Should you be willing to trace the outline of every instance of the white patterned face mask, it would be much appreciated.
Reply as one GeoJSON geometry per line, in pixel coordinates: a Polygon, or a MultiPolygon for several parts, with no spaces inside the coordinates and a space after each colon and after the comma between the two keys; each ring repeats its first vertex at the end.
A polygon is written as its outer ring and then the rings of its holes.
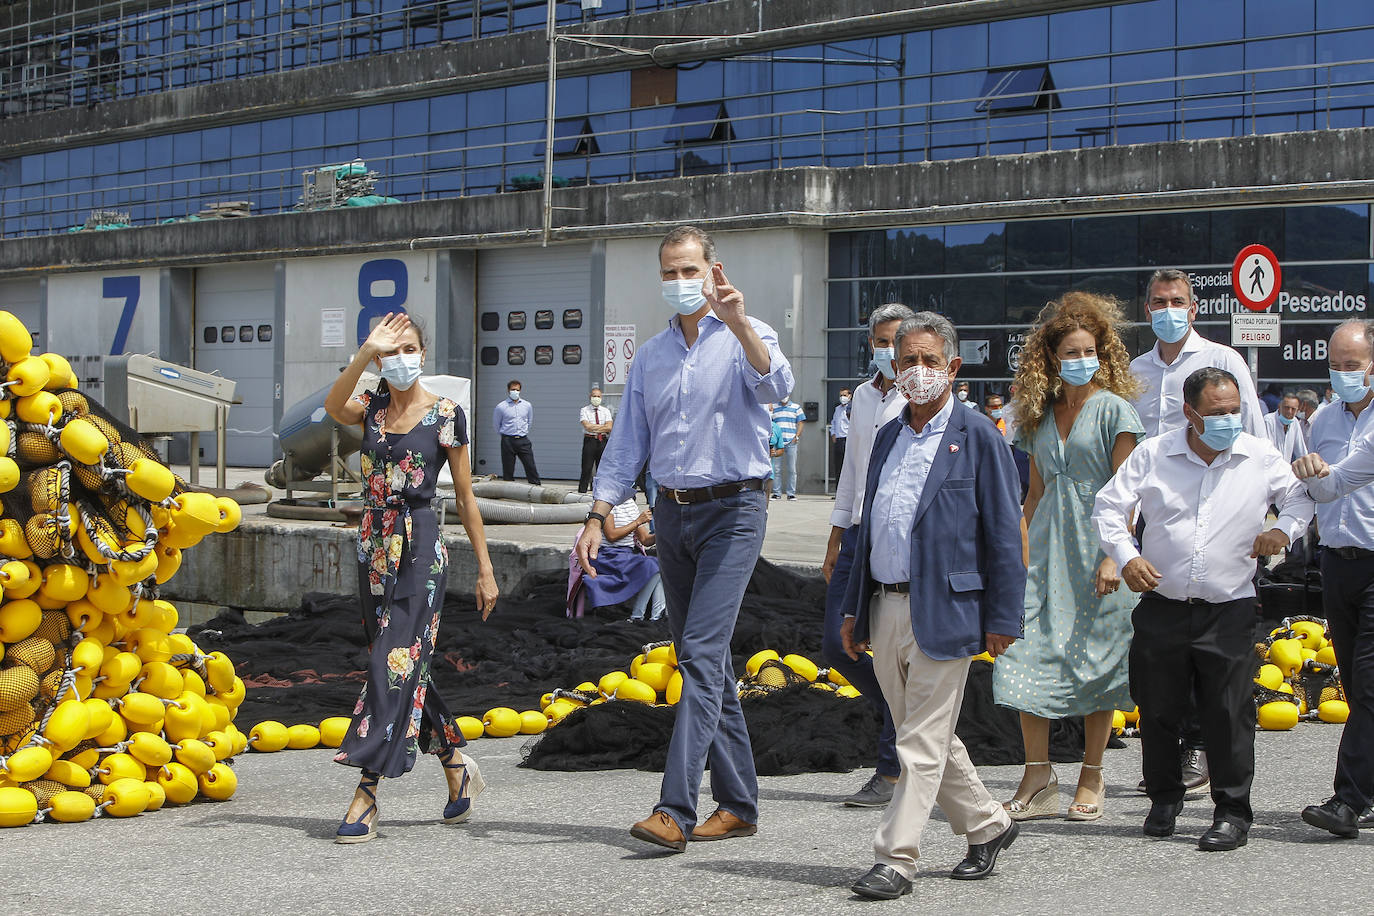
{"type": "Polygon", "coordinates": [[[951,380],[946,369],[934,369],[921,365],[915,365],[899,373],[895,383],[898,390],[912,403],[922,405],[936,401],[948,388],[951,380]]]}

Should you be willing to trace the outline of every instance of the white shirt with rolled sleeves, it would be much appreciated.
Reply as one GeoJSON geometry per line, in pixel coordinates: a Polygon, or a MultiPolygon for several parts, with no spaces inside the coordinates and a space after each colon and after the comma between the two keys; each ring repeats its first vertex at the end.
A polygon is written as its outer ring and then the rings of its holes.
{"type": "Polygon", "coordinates": [[[851,400],[850,423],[843,466],[836,486],[835,505],[831,517],[831,526],[845,528],[861,523],[869,460],[877,431],[901,413],[907,402],[893,384],[885,395],[870,381],[857,386],[851,400]]]}
{"type": "MultiPolygon", "coordinates": [[[[1353,479],[1347,468],[1342,467],[1340,477],[1315,478],[1305,481],[1308,491],[1317,501],[1316,513],[1319,536],[1322,544],[1333,548],[1350,547],[1374,550],[1374,487],[1363,486],[1343,496],[1339,495],[1343,485],[1353,479]]],[[[1320,412],[1311,425],[1311,448],[1333,467],[1341,466],[1363,441],[1365,454],[1371,455],[1368,444],[1374,441],[1374,402],[1365,407],[1357,419],[1341,402],[1331,409],[1320,412]]]]}
{"type": "Polygon", "coordinates": [[[611,420],[613,415],[611,408],[604,406],[593,406],[589,404],[580,408],[579,417],[579,422],[595,425],[601,425],[611,420]]]}
{"type": "MultiPolygon", "coordinates": [[[[1307,490],[1316,501],[1325,503],[1349,496],[1374,482],[1374,424],[1365,423],[1361,434],[1357,435],[1350,443],[1347,454],[1338,462],[1330,467],[1328,477],[1312,478],[1305,481],[1307,490]]],[[[1366,408],[1360,419],[1364,420],[1370,408],[1366,408]]],[[[1348,415],[1348,411],[1341,409],[1341,413],[1348,415]]]]}
{"type": "Polygon", "coordinates": [[[1275,526],[1293,541],[1304,533],[1315,507],[1290,467],[1268,441],[1244,433],[1208,465],[1189,447],[1186,427],[1141,442],[1096,497],[1092,518],[1103,550],[1121,568],[1142,555],[1162,574],[1154,592],[1174,600],[1200,599],[1216,604],[1254,596],[1255,560],[1250,557],[1254,539],[1264,531],[1268,507],[1275,504],[1280,512],[1275,526]],[[1137,512],[1144,521],[1144,543],[1137,548],[1132,532],[1132,515],[1137,512]]]}
{"type": "Polygon", "coordinates": [[[1246,433],[1265,439],[1264,409],[1259,401],[1246,360],[1231,348],[1204,338],[1195,330],[1191,330],[1173,364],[1165,364],[1159,354],[1158,345],[1132,361],[1131,370],[1143,384],[1144,389],[1134,404],[1145,428],[1147,437],[1154,437],[1170,430],[1183,427],[1187,423],[1183,411],[1183,385],[1188,376],[1197,369],[1209,367],[1224,369],[1235,376],[1240,393],[1243,425],[1246,433]]]}

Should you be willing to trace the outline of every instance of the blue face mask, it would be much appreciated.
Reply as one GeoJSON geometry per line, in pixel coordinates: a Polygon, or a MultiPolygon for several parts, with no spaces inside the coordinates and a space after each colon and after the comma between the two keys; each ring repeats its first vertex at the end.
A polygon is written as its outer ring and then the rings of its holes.
{"type": "Polygon", "coordinates": [[[1278,418],[1279,422],[1285,427],[1289,426],[1293,422],[1294,418],[1286,417],[1279,413],[1278,418]]]}
{"type": "Polygon", "coordinates": [[[1004,411],[1003,408],[994,408],[989,411],[990,417],[994,419],[1002,419],[1004,411]]]}
{"type": "Polygon", "coordinates": [[[1080,386],[1085,385],[1092,380],[1099,367],[1099,362],[1096,356],[1065,360],[1061,361],[1060,377],[1067,384],[1073,386],[1080,386]]]}
{"type": "Polygon", "coordinates": [[[1331,387],[1338,397],[1346,403],[1354,403],[1360,401],[1369,393],[1370,389],[1365,380],[1366,371],[1343,371],[1329,370],[1331,387]]]}
{"type": "Polygon", "coordinates": [[[398,390],[408,390],[422,374],[423,355],[419,353],[403,353],[381,358],[381,376],[388,382],[389,386],[398,390]]]}
{"type": "Polygon", "coordinates": [[[521,393],[520,389],[512,389],[508,391],[508,396],[510,400],[514,402],[519,401],[521,397],[521,393]]]}
{"type": "Polygon", "coordinates": [[[889,381],[894,381],[896,376],[892,365],[895,358],[895,349],[891,347],[874,347],[872,358],[882,375],[889,381]]]}
{"type": "Polygon", "coordinates": [[[1232,447],[1243,430],[1242,417],[1239,413],[1204,417],[1204,430],[1200,437],[1203,443],[1213,450],[1223,451],[1232,447]]]}
{"type": "Polygon", "coordinates": [[[691,315],[698,311],[706,301],[702,291],[704,280],[699,279],[662,280],[662,295],[666,304],[682,315],[691,315]]]}
{"type": "Polygon", "coordinates": [[[1167,307],[1155,310],[1150,313],[1151,326],[1158,339],[1167,343],[1175,343],[1183,339],[1189,331],[1189,309],[1182,308],[1167,307]]]}

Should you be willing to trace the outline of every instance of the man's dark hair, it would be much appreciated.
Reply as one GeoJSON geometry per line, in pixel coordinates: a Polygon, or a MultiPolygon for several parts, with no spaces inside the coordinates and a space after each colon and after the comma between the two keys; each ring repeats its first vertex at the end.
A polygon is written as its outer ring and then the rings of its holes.
{"type": "Polygon", "coordinates": [[[512,387],[519,387],[523,389],[522,383],[517,379],[511,379],[506,386],[508,391],[512,387]]]}
{"type": "Polygon", "coordinates": [[[708,265],[716,264],[716,246],[711,237],[705,232],[693,226],[683,225],[672,229],[661,241],[659,249],[660,261],[664,249],[670,246],[674,246],[687,242],[696,242],[701,248],[704,258],[708,265]]]}
{"type": "Polygon", "coordinates": [[[1186,404],[1196,410],[1202,391],[1207,388],[1220,386],[1229,383],[1239,389],[1237,379],[1233,374],[1226,370],[1214,367],[1205,367],[1195,371],[1188,376],[1183,385],[1183,396],[1186,404]]]}

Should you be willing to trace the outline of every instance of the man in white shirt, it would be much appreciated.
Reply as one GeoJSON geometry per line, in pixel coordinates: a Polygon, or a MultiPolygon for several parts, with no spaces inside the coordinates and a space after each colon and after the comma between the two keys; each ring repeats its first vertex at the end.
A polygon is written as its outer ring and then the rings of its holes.
{"type": "Polygon", "coordinates": [[[1321,404],[1319,397],[1314,389],[1305,388],[1295,391],[1300,403],[1298,420],[1305,442],[1310,443],[1312,439],[1312,422],[1321,404]]]}
{"type": "Polygon", "coordinates": [[[868,344],[879,370],[871,380],[857,386],[850,407],[849,439],[839,479],[823,570],[828,583],[823,634],[823,655],[827,663],[849,681],[869,701],[880,724],[877,770],[858,791],[844,800],[851,807],[883,807],[891,800],[900,770],[895,745],[895,727],[875,675],[871,656],[863,655],[856,661],[847,656],[840,630],[846,615],[845,598],[863,507],[869,459],[876,431],[900,414],[908,401],[895,389],[895,335],[901,323],[915,314],[902,304],[889,303],[870,312],[868,344]]]}
{"type": "MultiPolygon", "coordinates": [[[[1185,426],[1182,390],[1185,379],[1199,368],[1213,367],[1229,371],[1239,386],[1244,431],[1259,438],[1266,437],[1265,412],[1257,396],[1246,361],[1235,350],[1202,337],[1193,327],[1199,307],[1186,271],[1168,268],[1155,271],[1146,285],[1146,312],[1158,341],[1154,347],[1131,362],[1131,370],[1144,385],[1135,405],[1149,438],[1185,426]]],[[[1208,790],[1208,766],[1200,727],[1190,712],[1184,719],[1181,748],[1185,782],[1191,795],[1200,795],[1208,790]]]]}
{"type": "Polygon", "coordinates": [[[829,430],[831,446],[831,466],[837,480],[843,466],[847,442],[850,419],[851,391],[847,388],[842,388],[839,394],[839,403],[833,412],[829,430]]]}
{"type": "Polygon", "coordinates": [[[1307,453],[1306,441],[1300,423],[1297,418],[1302,403],[1294,392],[1284,393],[1276,410],[1264,416],[1267,437],[1288,463],[1292,462],[1307,453]]]}
{"type": "Polygon", "coordinates": [[[1143,767],[1152,807],[1142,829],[1148,836],[1171,836],[1186,792],[1178,749],[1180,721],[1194,696],[1209,758],[1214,821],[1197,843],[1203,851],[1226,851],[1245,844],[1253,814],[1249,798],[1254,766],[1253,639],[1255,558],[1280,552],[1304,532],[1314,509],[1304,487],[1270,444],[1241,430],[1242,399],[1236,377],[1224,370],[1206,366],[1193,372],[1183,383],[1185,426],[1142,442],[1096,497],[1093,518],[1103,551],[1118,563],[1123,583],[1143,596],[1134,613],[1130,669],[1132,694],[1139,704],[1143,767]],[[1137,512],[1145,523],[1138,547],[1130,529],[1137,512]],[[1280,510],[1275,527],[1265,531],[1267,510],[1273,504],[1280,510]]]}
{"type": "Polygon", "coordinates": [[[1322,549],[1321,560],[1323,605],[1350,713],[1343,730],[1336,765],[1333,796],[1322,804],[1309,806],[1301,813],[1305,822],[1344,838],[1358,838],[1359,827],[1374,828],[1374,677],[1374,488],[1368,485],[1374,478],[1374,412],[1368,409],[1374,398],[1369,375],[1374,369],[1374,323],[1355,320],[1340,325],[1330,339],[1328,350],[1332,383],[1341,396],[1313,420],[1311,446],[1314,453],[1296,461],[1293,468],[1317,502],[1317,520],[1322,549]]]}
{"type": "Polygon", "coordinates": [[[580,408],[579,421],[584,431],[582,447],[580,479],[578,492],[583,493],[589,492],[609,435],[613,425],[613,416],[610,408],[602,404],[602,391],[598,386],[590,390],[589,404],[580,408]]]}

